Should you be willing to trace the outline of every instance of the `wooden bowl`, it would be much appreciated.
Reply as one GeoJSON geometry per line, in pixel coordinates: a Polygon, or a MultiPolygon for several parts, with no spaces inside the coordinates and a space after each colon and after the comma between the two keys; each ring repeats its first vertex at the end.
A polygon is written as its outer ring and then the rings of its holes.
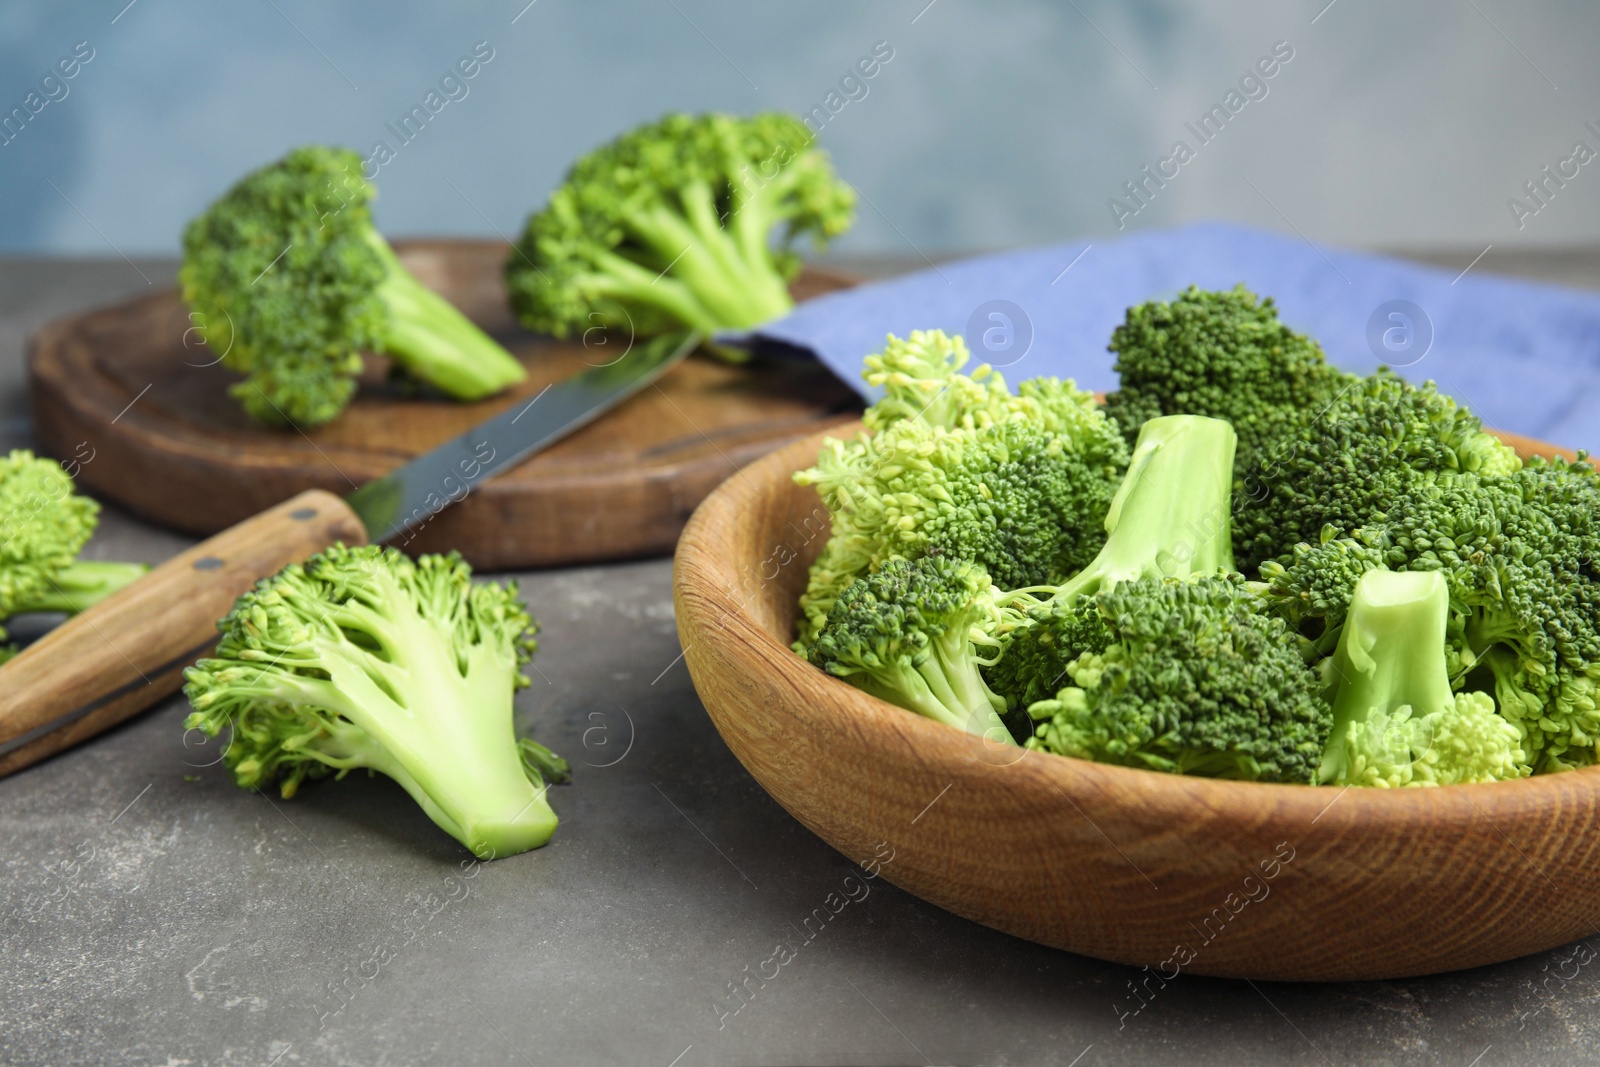
{"type": "MultiPolygon", "coordinates": [[[[797,598],[829,528],[817,491],[792,484],[790,474],[813,463],[823,434],[767,455],[728,480],[699,507],[682,536],[676,556],[675,599],[680,636],[694,684],[722,737],[750,773],[788,811],[845,855],[931,903],[1010,934],[1103,959],[1149,968],[1146,997],[1181,972],[1275,980],[1395,979],[1488,964],[1559,946],[1594,932],[1600,898],[1600,767],[1506,783],[1396,791],[1228,782],[1116,767],[990,744],[878,700],[815,669],[789,650],[797,598]]],[[[1505,435],[1525,454],[1563,451],[1505,435]]]]}

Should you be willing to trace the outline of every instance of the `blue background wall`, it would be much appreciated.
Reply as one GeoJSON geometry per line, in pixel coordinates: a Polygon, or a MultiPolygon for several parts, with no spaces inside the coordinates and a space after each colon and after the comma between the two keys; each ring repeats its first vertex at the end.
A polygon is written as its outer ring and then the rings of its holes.
{"type": "Polygon", "coordinates": [[[303,141],[343,142],[368,152],[386,131],[480,40],[495,57],[380,173],[379,221],[391,234],[512,232],[576,154],[627,125],[670,109],[811,108],[876,41],[888,41],[895,57],[822,130],[822,140],[868,202],[844,250],[908,254],[999,247],[1117,231],[1108,202],[1145,164],[1156,164],[1199,118],[1278,40],[1290,41],[1295,57],[1126,226],[1223,217],[1349,244],[1505,244],[1600,240],[1600,163],[1586,167],[1520,230],[1505,202],[1547,164],[1555,166],[1581,138],[1600,151],[1600,67],[1600,4],[1476,0],[1444,3],[1280,0],[1069,0],[740,3],[729,0],[497,0],[472,3],[158,0],[7,3],[0,9],[0,113],[19,106],[53,64],[86,39],[96,55],[0,154],[0,250],[102,254],[174,251],[181,223],[240,173],[303,141]]]}

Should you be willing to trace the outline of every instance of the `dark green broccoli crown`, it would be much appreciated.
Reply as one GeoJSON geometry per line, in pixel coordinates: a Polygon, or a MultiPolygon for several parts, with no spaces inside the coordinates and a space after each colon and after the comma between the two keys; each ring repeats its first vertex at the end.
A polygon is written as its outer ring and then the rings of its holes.
{"type": "Polygon", "coordinates": [[[1001,587],[1014,588],[1058,580],[1092,561],[1105,539],[1101,522],[1116,488],[1110,476],[1117,469],[1113,456],[1074,450],[1061,438],[1019,418],[973,432],[944,485],[950,497],[930,512],[917,531],[929,552],[979,562],[1001,587]]]}
{"type": "Polygon", "coordinates": [[[1314,782],[1332,713],[1320,695],[1318,674],[1308,667],[1286,635],[1282,619],[1270,612],[1239,575],[1218,575],[1179,581],[1149,578],[1120,584],[1098,595],[1099,606],[1115,639],[1102,653],[1081,655],[1068,670],[1076,685],[1031,709],[1034,717],[1045,720],[1031,745],[1072,755],[1181,773],[1291,782],[1314,782]]]}
{"type": "Polygon", "coordinates": [[[990,614],[992,584],[986,572],[977,564],[941,556],[925,556],[914,562],[899,558],[889,560],[877,572],[853,583],[838,597],[811,652],[812,663],[842,678],[863,671],[879,671],[889,667],[919,668],[932,656],[935,643],[949,633],[963,634],[990,614]]]}
{"type": "Polygon", "coordinates": [[[1348,535],[1388,508],[1416,476],[1463,472],[1503,475],[1521,466],[1512,450],[1485,432],[1475,414],[1438,392],[1432,381],[1414,387],[1386,369],[1357,381],[1303,421],[1274,455],[1260,457],[1235,518],[1234,539],[1242,569],[1289,554],[1297,542],[1317,542],[1324,525],[1348,535]]]}
{"type": "Polygon", "coordinates": [[[1096,598],[1081,595],[1070,602],[1055,597],[1024,608],[1009,633],[1002,638],[1003,650],[1000,660],[983,672],[990,688],[1006,699],[1009,708],[1024,709],[1035,703],[1050,699],[1067,681],[1067,666],[1082,654],[1103,652],[1114,639],[1096,598]]]}
{"type": "Polygon", "coordinates": [[[1502,715],[1527,727],[1529,755],[1571,766],[1595,761],[1600,732],[1595,683],[1600,679],[1600,490],[1600,480],[1587,462],[1537,461],[1499,478],[1450,473],[1415,481],[1352,538],[1331,538],[1316,546],[1301,546],[1289,562],[1263,566],[1271,595],[1293,619],[1322,618],[1324,625],[1323,650],[1342,623],[1356,581],[1369,568],[1440,571],[1448,582],[1451,608],[1451,675],[1455,687],[1493,689],[1502,715]]]}
{"type": "Polygon", "coordinates": [[[527,327],[558,336],[598,326],[628,328],[645,335],[688,327],[705,330],[752,325],[788,310],[783,283],[800,269],[793,243],[806,236],[819,246],[848,228],[853,216],[854,192],[835,175],[825,154],[798,118],[780,112],[748,116],[671,114],[630,131],[577,160],[544,209],[531,216],[505,270],[514,308],[527,327]]]}
{"type": "MultiPolygon", "coordinates": [[[[430,659],[441,641],[452,650],[449,658],[464,679],[483,661],[510,672],[516,685],[527,685],[517,671],[536,651],[536,627],[512,584],[472,583],[470,568],[456,553],[408,558],[394,548],[335,546],[256,584],[217,625],[222,635],[215,653],[186,671],[186,693],[195,709],[187,725],[214,736],[230,724],[234,734],[225,756],[241,785],[254,786],[281,779],[285,797],[291,795],[301,780],[355,764],[377,768],[397,777],[370,735],[349,721],[355,709],[372,715],[381,706],[403,708],[423,695],[407,688],[424,683],[426,671],[407,669],[430,659]]],[[[452,714],[452,709],[428,708],[429,713],[452,714]]]]}
{"type": "MultiPolygon", "coordinates": [[[[92,499],[76,494],[72,478],[54,461],[34,456],[29,450],[14,450],[0,461],[0,621],[17,612],[23,606],[42,600],[55,590],[54,580],[72,564],[96,528],[100,506],[92,499]]],[[[0,642],[5,639],[5,630],[0,628],[0,642]]]]}
{"type": "Polygon", "coordinates": [[[1106,397],[1106,408],[1132,442],[1144,422],[1159,415],[1194,414],[1228,420],[1238,436],[1237,476],[1242,498],[1249,496],[1258,468],[1267,468],[1285,453],[1287,441],[1307,418],[1319,411],[1355,378],[1329,365],[1318,343],[1280,323],[1272,298],[1259,299],[1241,285],[1230,291],[1204,291],[1192,286],[1172,302],[1152,302],[1129,309],[1124,323],[1114,330],[1109,350],[1115,353],[1121,388],[1106,397]]]}
{"type": "Polygon", "coordinates": [[[837,598],[809,655],[814,664],[879,698],[945,724],[1008,746],[1015,743],[1000,717],[1006,705],[983,681],[977,645],[991,650],[996,644],[992,634],[1000,619],[995,590],[981,566],[940,556],[925,556],[913,562],[898,558],[888,561],[879,571],[852,584],[837,598]]]}
{"type": "Polygon", "coordinates": [[[375,191],[362,177],[360,157],[348,150],[313,146],[301,148],[245,177],[186,227],[180,283],[209,346],[230,367],[249,376],[231,390],[252,417],[264,423],[314,425],[331,420],[349,402],[361,366],[360,351],[377,349],[386,315],[376,290],[390,270],[375,238],[368,204],[375,191]]]}

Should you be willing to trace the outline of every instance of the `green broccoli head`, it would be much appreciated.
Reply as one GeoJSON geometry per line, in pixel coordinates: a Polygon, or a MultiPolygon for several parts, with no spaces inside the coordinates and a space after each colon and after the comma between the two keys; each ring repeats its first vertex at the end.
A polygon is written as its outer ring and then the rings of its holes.
{"type": "Polygon", "coordinates": [[[867,358],[868,380],[885,388],[885,396],[868,409],[864,421],[872,430],[849,442],[827,439],[814,467],[795,474],[796,483],[815,486],[831,514],[831,536],[813,567],[802,599],[796,651],[805,654],[840,591],[890,558],[936,553],[980,563],[998,585],[1009,588],[1060,581],[1089,562],[1105,540],[1102,521],[1128,457],[1121,436],[1088,394],[1068,380],[1045,378],[1024,382],[1015,394],[986,364],[969,375],[960,373],[970,357],[962,339],[933,331],[913,333],[908,340],[890,337],[883,352],[867,358]]]}
{"type": "Polygon", "coordinates": [[[1308,411],[1298,430],[1288,434],[1275,454],[1261,457],[1236,510],[1234,539],[1241,567],[1249,569],[1264,561],[1289,555],[1297,543],[1317,541],[1325,524],[1347,535],[1387,509],[1415,478],[1464,471],[1492,477],[1512,473],[1522,465],[1512,449],[1484,430],[1478,418],[1451,398],[1440,394],[1431,381],[1414,387],[1386,369],[1353,383],[1317,411],[1308,411]]]}
{"type": "MultiPolygon", "coordinates": [[[[1227,420],[1238,434],[1238,450],[1235,481],[1242,510],[1259,490],[1258,482],[1275,483],[1272,472],[1291,452],[1293,436],[1357,378],[1329,365],[1318,343],[1280,323],[1272,298],[1259,299],[1241,285],[1230,291],[1204,291],[1192,286],[1172,302],[1154,301],[1129,309],[1125,322],[1114,330],[1109,350],[1116,354],[1121,387],[1106,396],[1106,409],[1132,441],[1143,422],[1161,415],[1192,414],[1227,420]]],[[[1246,566],[1257,562],[1240,543],[1241,560],[1246,566]]],[[[1257,535],[1253,527],[1241,532],[1257,535]]]]}
{"type": "Polygon", "coordinates": [[[1082,653],[1066,667],[1072,684],[1028,709],[1039,726],[1027,746],[1068,756],[1175,773],[1278,782],[1313,783],[1330,724],[1330,712],[1320,693],[1319,679],[1286,636],[1284,624],[1237,574],[1194,577],[1187,581],[1146,577],[1124,582],[1100,592],[1095,601],[1113,639],[1100,651],[1082,653]]]}
{"type": "Polygon", "coordinates": [[[818,248],[851,225],[855,198],[803,124],[786,113],[762,113],[747,117],[673,114],[630,131],[578,159],[544,208],[530,217],[505,269],[514,310],[528,328],[560,337],[600,326],[649,336],[688,328],[706,333],[752,327],[782,316],[793,306],[786,285],[800,269],[794,243],[806,237],[818,248]]]}
{"type": "Polygon", "coordinates": [[[456,554],[409,559],[394,549],[340,545],[257,584],[218,625],[223,635],[214,655],[186,671],[186,693],[194,709],[184,725],[213,736],[232,728],[225,758],[241,786],[256,788],[276,781],[284,798],[292,797],[304,779],[361,768],[384,773],[405,788],[434,822],[482,858],[506,856],[546,843],[558,822],[545,797],[544,774],[564,774],[565,762],[513,734],[513,692],[528,682],[520,671],[535,649],[535,625],[511,584],[473,584],[469,567],[456,554]]]}
{"type": "MultiPolygon", "coordinates": [[[[141,564],[78,560],[78,555],[97,528],[99,503],[75,492],[73,480],[58,463],[16,449],[0,461],[0,621],[26,612],[79,612],[130,583],[149,569],[141,564]]],[[[6,639],[5,629],[0,626],[0,643],[6,639]]]]}
{"type": "Polygon", "coordinates": [[[877,572],[850,585],[837,598],[809,655],[813,664],[879,698],[948,725],[1009,745],[1012,738],[999,717],[1005,703],[985,685],[981,672],[986,657],[978,649],[991,650],[997,645],[991,634],[998,621],[997,593],[982,566],[940,556],[925,556],[913,562],[898,558],[887,561],[877,572]]]}
{"type": "Polygon", "coordinates": [[[1067,667],[1081,655],[1104,652],[1115,639],[1096,598],[1080,594],[1070,600],[1056,596],[1040,601],[1018,596],[1002,598],[1003,620],[996,634],[1001,643],[1000,659],[983,672],[990,688],[1006,700],[1009,710],[1023,710],[1036,703],[1052,698],[1067,681],[1067,667]]]}
{"type": "Polygon", "coordinates": [[[1307,630],[1321,627],[1314,637],[1319,651],[1331,651],[1345,621],[1356,582],[1371,569],[1440,572],[1448,586],[1450,607],[1446,667],[1456,688],[1492,690],[1500,714],[1524,730],[1523,745],[1538,770],[1588,765],[1600,759],[1600,565],[1600,480],[1590,463],[1534,460],[1518,471],[1497,477],[1450,473],[1415,481],[1351,538],[1333,538],[1297,548],[1291,560],[1262,566],[1270,597],[1307,630]]]}
{"type": "Polygon", "coordinates": [[[363,350],[389,354],[399,372],[460,400],[479,400],[526,377],[520,363],[441,297],[424,287],[402,266],[373,224],[369,205],[376,191],[362,176],[360,158],[349,150],[305,146],[243,178],[186,227],[180,283],[208,345],[225,365],[247,376],[230,390],[251,417],[267,424],[316,426],[334,419],[353,398],[363,350]]]}
{"type": "Polygon", "coordinates": [[[1522,743],[1524,730],[1497,714],[1493,699],[1483,692],[1452,692],[1447,656],[1450,595],[1445,577],[1438,571],[1396,572],[1377,568],[1362,575],[1354,589],[1336,652],[1325,664],[1334,722],[1318,773],[1321,781],[1334,784],[1394,787],[1456,784],[1526,777],[1531,771],[1522,743]]]}

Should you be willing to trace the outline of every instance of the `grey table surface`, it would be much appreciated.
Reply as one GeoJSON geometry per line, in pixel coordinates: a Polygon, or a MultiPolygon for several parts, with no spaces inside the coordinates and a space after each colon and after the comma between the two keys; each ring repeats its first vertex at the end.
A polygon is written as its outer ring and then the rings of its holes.
{"type": "MultiPolygon", "coordinates": [[[[180,697],[74,750],[0,781],[0,1056],[5,1064],[635,1064],[660,1066],[834,1064],[1437,1064],[1463,1067],[1600,1061],[1600,987],[1583,967],[1600,947],[1576,946],[1476,971],[1403,981],[1298,986],[1182,976],[1130,1015],[1132,969],[1041,947],[965,922],[878,879],[769,983],[749,982],[747,1003],[731,994],[855,868],[769,799],[720,742],[683,668],[672,615],[670,560],[518,574],[523,592],[544,624],[535,685],[517,699],[518,724],[574,760],[576,783],[551,793],[562,825],[546,849],[479,866],[393,783],[361,777],[306,788],[292,802],[236,789],[207,747],[185,745],[180,697]]],[[[46,261],[0,260],[0,445],[28,443],[22,348],[27,333],[47,319],[168,284],[171,261],[46,261]]],[[[189,542],[108,509],[90,552],[103,558],[164,559],[189,542]]],[[[1495,269],[1600,289],[1600,249],[1496,256],[1495,269]]],[[[1465,249],[1422,256],[1458,270],[1477,252],[1465,249]]]]}

